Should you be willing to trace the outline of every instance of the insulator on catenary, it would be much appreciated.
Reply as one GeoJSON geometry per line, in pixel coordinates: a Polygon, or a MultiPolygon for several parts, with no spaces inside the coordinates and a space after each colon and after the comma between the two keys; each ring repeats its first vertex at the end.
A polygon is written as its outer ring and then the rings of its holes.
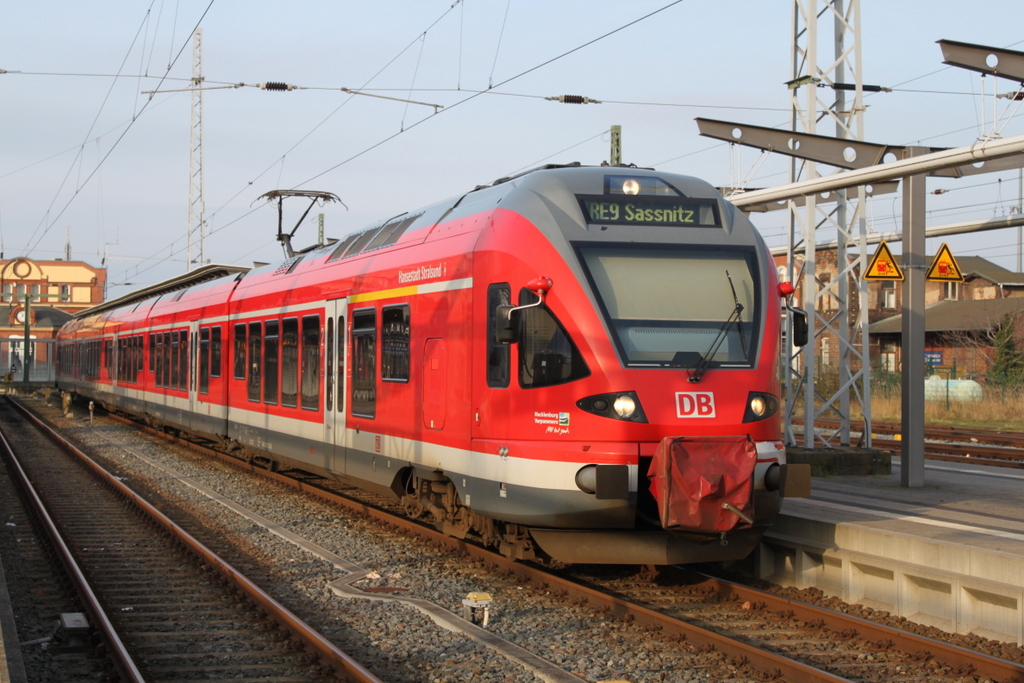
{"type": "Polygon", "coordinates": [[[559,96],[547,97],[546,100],[556,101],[569,104],[596,104],[601,103],[600,101],[583,96],[573,95],[561,95],[559,96]]]}
{"type": "Polygon", "coordinates": [[[280,82],[266,82],[258,84],[260,89],[271,91],[292,91],[297,86],[280,82]]]}

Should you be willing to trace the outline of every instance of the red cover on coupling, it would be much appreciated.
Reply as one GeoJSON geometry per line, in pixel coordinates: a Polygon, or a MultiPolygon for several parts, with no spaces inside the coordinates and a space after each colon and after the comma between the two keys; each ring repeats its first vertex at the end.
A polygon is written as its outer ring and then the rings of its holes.
{"type": "Polygon", "coordinates": [[[649,471],[650,489],[658,504],[662,526],[668,530],[719,532],[732,530],[742,518],[723,504],[731,505],[748,517],[753,517],[752,501],[753,473],[757,458],[755,445],[746,437],[712,437],[697,439],[682,437],[666,437],[659,445],[652,459],[649,471]]]}

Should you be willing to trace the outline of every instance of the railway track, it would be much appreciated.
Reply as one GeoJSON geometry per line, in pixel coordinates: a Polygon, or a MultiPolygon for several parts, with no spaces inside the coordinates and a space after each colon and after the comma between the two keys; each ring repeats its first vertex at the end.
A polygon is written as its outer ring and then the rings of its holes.
{"type": "Polygon", "coordinates": [[[90,644],[97,631],[102,633],[103,649],[110,654],[123,681],[235,678],[301,681],[332,676],[359,683],[380,683],[376,678],[302,622],[219,557],[82,453],[37,421],[29,421],[9,400],[0,404],[0,430],[6,438],[8,467],[19,475],[27,499],[38,501],[37,517],[52,521],[48,529],[77,587],[83,608],[94,631],[80,636],[90,644]]]}
{"type": "MultiPolygon", "coordinates": [[[[562,575],[521,563],[515,563],[465,542],[453,539],[381,509],[373,501],[361,500],[324,489],[317,478],[299,473],[273,473],[218,454],[239,467],[401,529],[461,554],[501,574],[528,582],[547,594],[581,605],[618,622],[636,624],[658,639],[673,643],[717,664],[705,664],[734,670],[732,680],[778,679],[800,681],[1014,681],[1024,681],[1024,666],[875,623],[707,577],[697,579],[672,573],[657,576],[632,572],[613,578],[592,575],[589,569],[574,568],[562,575]]],[[[198,445],[182,442],[207,458],[215,453],[198,445]]]]}
{"type": "MultiPolygon", "coordinates": [[[[925,457],[929,459],[1013,468],[1024,468],[1024,433],[1009,433],[992,430],[968,429],[934,425],[925,427],[925,457]]],[[[903,443],[899,437],[903,426],[899,423],[889,422],[872,422],[872,447],[899,454],[903,443]]],[[[835,429],[839,428],[839,421],[818,419],[815,424],[821,428],[835,429]]]]}
{"type": "Polygon", "coordinates": [[[865,681],[1024,681],[1024,664],[1008,661],[935,639],[926,637],[717,577],[680,567],[664,567],[657,572],[630,575],[612,570],[571,569],[569,574],[577,580],[588,582],[624,599],[648,606],[666,615],[685,620],[815,666],[848,680],[865,681]]]}

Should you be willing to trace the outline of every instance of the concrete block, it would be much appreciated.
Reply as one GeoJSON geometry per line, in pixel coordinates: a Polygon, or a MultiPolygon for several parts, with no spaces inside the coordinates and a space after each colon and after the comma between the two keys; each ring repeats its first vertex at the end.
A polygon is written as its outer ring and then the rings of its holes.
{"type": "Polygon", "coordinates": [[[998,590],[990,586],[978,586],[964,585],[960,593],[960,605],[961,617],[957,632],[962,633],[971,633],[996,640],[1022,643],[1021,592],[1010,590],[998,590]]]}
{"type": "Polygon", "coordinates": [[[787,447],[786,452],[787,462],[795,464],[811,464],[812,477],[823,477],[845,475],[887,475],[891,473],[891,454],[887,451],[874,449],[849,447],[831,448],[813,448],[787,447]]]}
{"type": "Polygon", "coordinates": [[[899,615],[914,622],[942,629],[948,632],[956,632],[957,618],[956,581],[948,575],[932,574],[911,569],[905,569],[900,572],[902,580],[901,585],[899,615]]]}

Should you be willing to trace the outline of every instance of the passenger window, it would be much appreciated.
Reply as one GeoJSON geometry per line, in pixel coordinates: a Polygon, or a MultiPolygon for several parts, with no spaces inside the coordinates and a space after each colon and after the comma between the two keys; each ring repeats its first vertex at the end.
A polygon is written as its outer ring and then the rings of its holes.
{"type": "Polygon", "coordinates": [[[376,392],[376,309],[362,309],[353,312],[352,349],[352,380],[351,397],[352,414],[371,418],[375,417],[376,392]]]}
{"type": "Polygon", "coordinates": [[[334,323],[333,318],[328,317],[326,327],[326,362],[325,385],[326,411],[333,411],[333,393],[334,385],[333,366],[334,344],[334,323]]]}
{"type": "Polygon", "coordinates": [[[301,370],[302,408],[310,410],[319,410],[319,381],[320,319],[317,315],[303,317],[302,324],[301,370]]]}
{"type": "Polygon", "coordinates": [[[171,373],[170,388],[177,390],[180,388],[180,374],[179,376],[181,347],[180,344],[180,332],[176,330],[171,332],[171,362],[170,367],[171,373]]]}
{"type": "Polygon", "coordinates": [[[163,333],[164,341],[164,388],[171,388],[171,357],[172,353],[171,338],[171,332],[168,331],[163,333]]]}
{"type": "Polygon", "coordinates": [[[268,320],[265,324],[264,353],[264,400],[265,404],[277,405],[278,399],[279,322],[277,320],[268,320]]]}
{"type": "Polygon", "coordinates": [[[221,326],[211,327],[210,354],[210,377],[221,377],[222,351],[221,326]]]}
{"type": "Polygon", "coordinates": [[[511,292],[508,283],[490,285],[488,289],[487,304],[487,370],[486,374],[488,386],[498,388],[508,387],[510,382],[510,371],[511,345],[498,343],[495,338],[495,322],[498,305],[508,305],[511,301],[511,292]]]}
{"type": "MultiPolygon", "coordinates": [[[[589,375],[589,369],[569,336],[545,305],[520,310],[521,327],[519,349],[519,375],[520,385],[525,388],[535,388],[566,383],[589,375]]],[[[537,296],[524,288],[520,294],[520,306],[537,302],[537,296]]]]}
{"type": "Polygon", "coordinates": [[[410,359],[410,317],[408,304],[384,308],[382,318],[381,376],[383,381],[401,381],[405,382],[409,381],[410,359]]]}
{"type": "Polygon", "coordinates": [[[150,336],[155,336],[155,345],[150,352],[155,356],[155,364],[156,386],[161,388],[164,387],[164,369],[163,346],[163,336],[160,332],[150,336]]]}
{"type": "Polygon", "coordinates": [[[199,393],[204,394],[208,394],[209,389],[210,361],[210,328],[203,328],[200,330],[199,357],[199,393]]]}
{"type": "Polygon", "coordinates": [[[233,375],[234,379],[242,380],[246,379],[246,325],[242,323],[234,325],[234,346],[233,375]]]}
{"type": "Polygon", "coordinates": [[[190,389],[188,384],[190,360],[189,333],[186,329],[180,332],[181,337],[179,363],[180,363],[180,374],[179,372],[180,383],[178,386],[179,390],[186,391],[190,389]]]}
{"type": "Polygon", "coordinates": [[[344,346],[345,330],[345,316],[341,315],[337,321],[337,333],[338,345],[336,363],[335,385],[337,392],[336,409],[339,413],[343,413],[345,404],[344,386],[345,370],[345,350],[344,346]]]}
{"type": "Polygon", "coordinates": [[[281,390],[281,397],[282,405],[289,407],[297,406],[298,386],[298,318],[286,318],[283,322],[283,328],[281,342],[282,365],[281,390]]]}
{"type": "Polygon", "coordinates": [[[249,365],[248,384],[248,400],[256,402],[260,401],[261,380],[261,359],[262,337],[262,324],[258,322],[249,323],[249,340],[248,344],[249,354],[248,367],[249,365]]]}

